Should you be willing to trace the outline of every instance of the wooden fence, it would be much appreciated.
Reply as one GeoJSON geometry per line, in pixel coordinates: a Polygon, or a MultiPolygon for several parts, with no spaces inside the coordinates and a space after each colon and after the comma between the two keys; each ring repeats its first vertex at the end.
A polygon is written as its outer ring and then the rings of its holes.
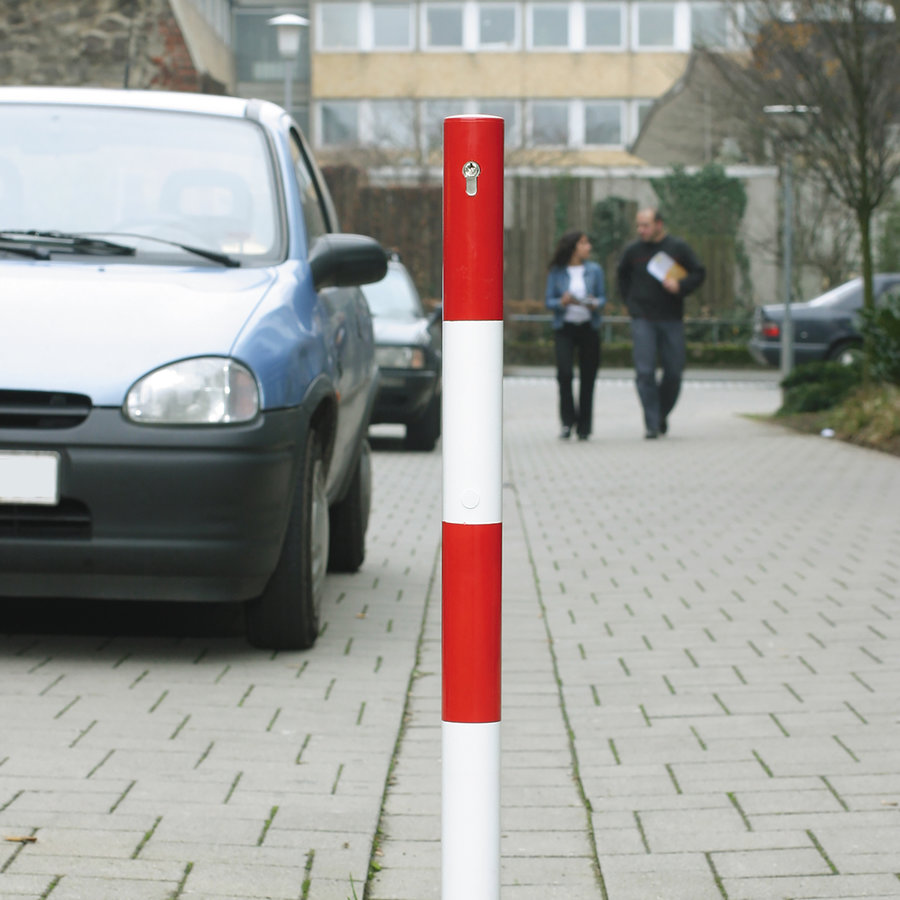
{"type": "MultiPolygon", "coordinates": [[[[428,183],[409,186],[370,186],[361,170],[348,166],[335,166],[324,170],[344,230],[369,234],[400,254],[424,298],[439,299],[441,294],[442,226],[442,186],[428,183]]],[[[510,176],[505,182],[505,243],[504,298],[510,301],[543,300],[547,264],[561,230],[580,227],[590,232],[596,203],[596,179],[581,177],[552,177],[510,176]]],[[[736,249],[734,240],[727,236],[695,237],[681,235],[691,243],[708,270],[705,284],[687,300],[686,315],[696,317],[719,317],[732,315],[739,305],[736,298],[736,249]]],[[[616,259],[630,235],[601,260],[606,273],[611,315],[622,311],[618,301],[615,274],[616,259]]],[[[604,243],[601,235],[592,235],[596,244],[604,243]]]]}

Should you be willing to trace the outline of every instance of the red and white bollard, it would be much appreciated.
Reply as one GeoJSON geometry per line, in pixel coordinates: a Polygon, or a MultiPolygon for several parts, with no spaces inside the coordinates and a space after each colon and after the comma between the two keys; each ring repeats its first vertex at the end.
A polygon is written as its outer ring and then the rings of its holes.
{"type": "Polygon", "coordinates": [[[442,714],[442,900],[498,900],[500,893],[500,766],[503,297],[503,118],[484,116],[456,116],[444,120],[443,245],[443,527],[442,618],[443,695],[442,714]]]}

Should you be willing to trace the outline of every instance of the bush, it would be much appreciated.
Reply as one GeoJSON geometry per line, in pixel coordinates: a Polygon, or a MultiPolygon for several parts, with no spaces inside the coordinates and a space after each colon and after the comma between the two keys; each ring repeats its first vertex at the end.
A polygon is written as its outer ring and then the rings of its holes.
{"type": "Polygon", "coordinates": [[[836,362],[815,362],[796,367],[781,383],[783,394],[783,403],[777,414],[784,415],[805,412],[814,412],[833,408],[861,383],[861,366],[857,363],[846,365],[836,362]]]}
{"type": "Polygon", "coordinates": [[[873,380],[879,382],[900,385],[900,296],[895,295],[881,308],[874,310],[863,310],[861,314],[861,327],[869,357],[870,374],[873,380]]]}

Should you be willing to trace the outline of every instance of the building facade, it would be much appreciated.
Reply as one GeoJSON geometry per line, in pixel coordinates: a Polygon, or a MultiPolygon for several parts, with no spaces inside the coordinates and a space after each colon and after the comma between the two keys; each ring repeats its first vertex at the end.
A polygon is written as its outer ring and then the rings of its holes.
{"type": "Polygon", "coordinates": [[[655,100],[668,92],[682,76],[694,46],[727,47],[735,44],[731,26],[732,4],[707,0],[315,0],[311,9],[312,100],[310,130],[318,152],[339,158],[351,151],[402,163],[433,163],[439,153],[443,117],[466,113],[501,115],[506,121],[507,163],[524,165],[599,166],[640,164],[628,150],[655,100]]]}

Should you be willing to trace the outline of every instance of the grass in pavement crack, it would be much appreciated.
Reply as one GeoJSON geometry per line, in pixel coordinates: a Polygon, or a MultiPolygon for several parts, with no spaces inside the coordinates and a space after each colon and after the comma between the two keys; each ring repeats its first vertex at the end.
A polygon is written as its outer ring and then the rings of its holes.
{"type": "Polygon", "coordinates": [[[47,900],[50,896],[53,891],[61,881],[63,876],[57,874],[41,895],[39,900],[47,900]]]}
{"type": "Polygon", "coordinates": [[[158,816],[150,829],[146,832],[138,845],[132,854],[131,858],[136,859],[148,842],[149,842],[162,819],[162,816],[158,816]]]}
{"type": "Polygon", "coordinates": [[[187,880],[193,868],[194,863],[189,861],[186,865],[181,879],[176,887],[175,891],[171,894],[169,900],[177,900],[181,897],[187,880]]]}
{"type": "MultiPolygon", "coordinates": [[[[435,585],[438,577],[441,548],[437,545],[432,563],[431,572],[426,590],[424,606],[417,639],[414,662],[407,682],[404,707],[382,795],[377,829],[372,842],[368,872],[362,900],[369,900],[372,878],[381,869],[375,858],[381,851],[386,801],[410,718],[411,696],[414,682],[421,674],[420,667],[427,620],[435,585]]],[[[355,888],[353,888],[354,900],[356,896],[355,888]]],[[[303,900],[307,897],[304,892],[303,900]]]]}
{"type": "Polygon", "coordinates": [[[591,805],[582,780],[574,733],[568,713],[555,645],[550,627],[547,609],[541,588],[539,575],[524,517],[520,499],[517,493],[515,500],[521,522],[526,549],[532,572],[532,577],[547,638],[547,645],[551,658],[561,714],[565,725],[567,735],[574,782],[584,808],[586,819],[586,827],[592,849],[592,863],[603,900],[609,900],[609,896],[605,883],[599,859],[595,834],[593,826],[591,805]]]}

